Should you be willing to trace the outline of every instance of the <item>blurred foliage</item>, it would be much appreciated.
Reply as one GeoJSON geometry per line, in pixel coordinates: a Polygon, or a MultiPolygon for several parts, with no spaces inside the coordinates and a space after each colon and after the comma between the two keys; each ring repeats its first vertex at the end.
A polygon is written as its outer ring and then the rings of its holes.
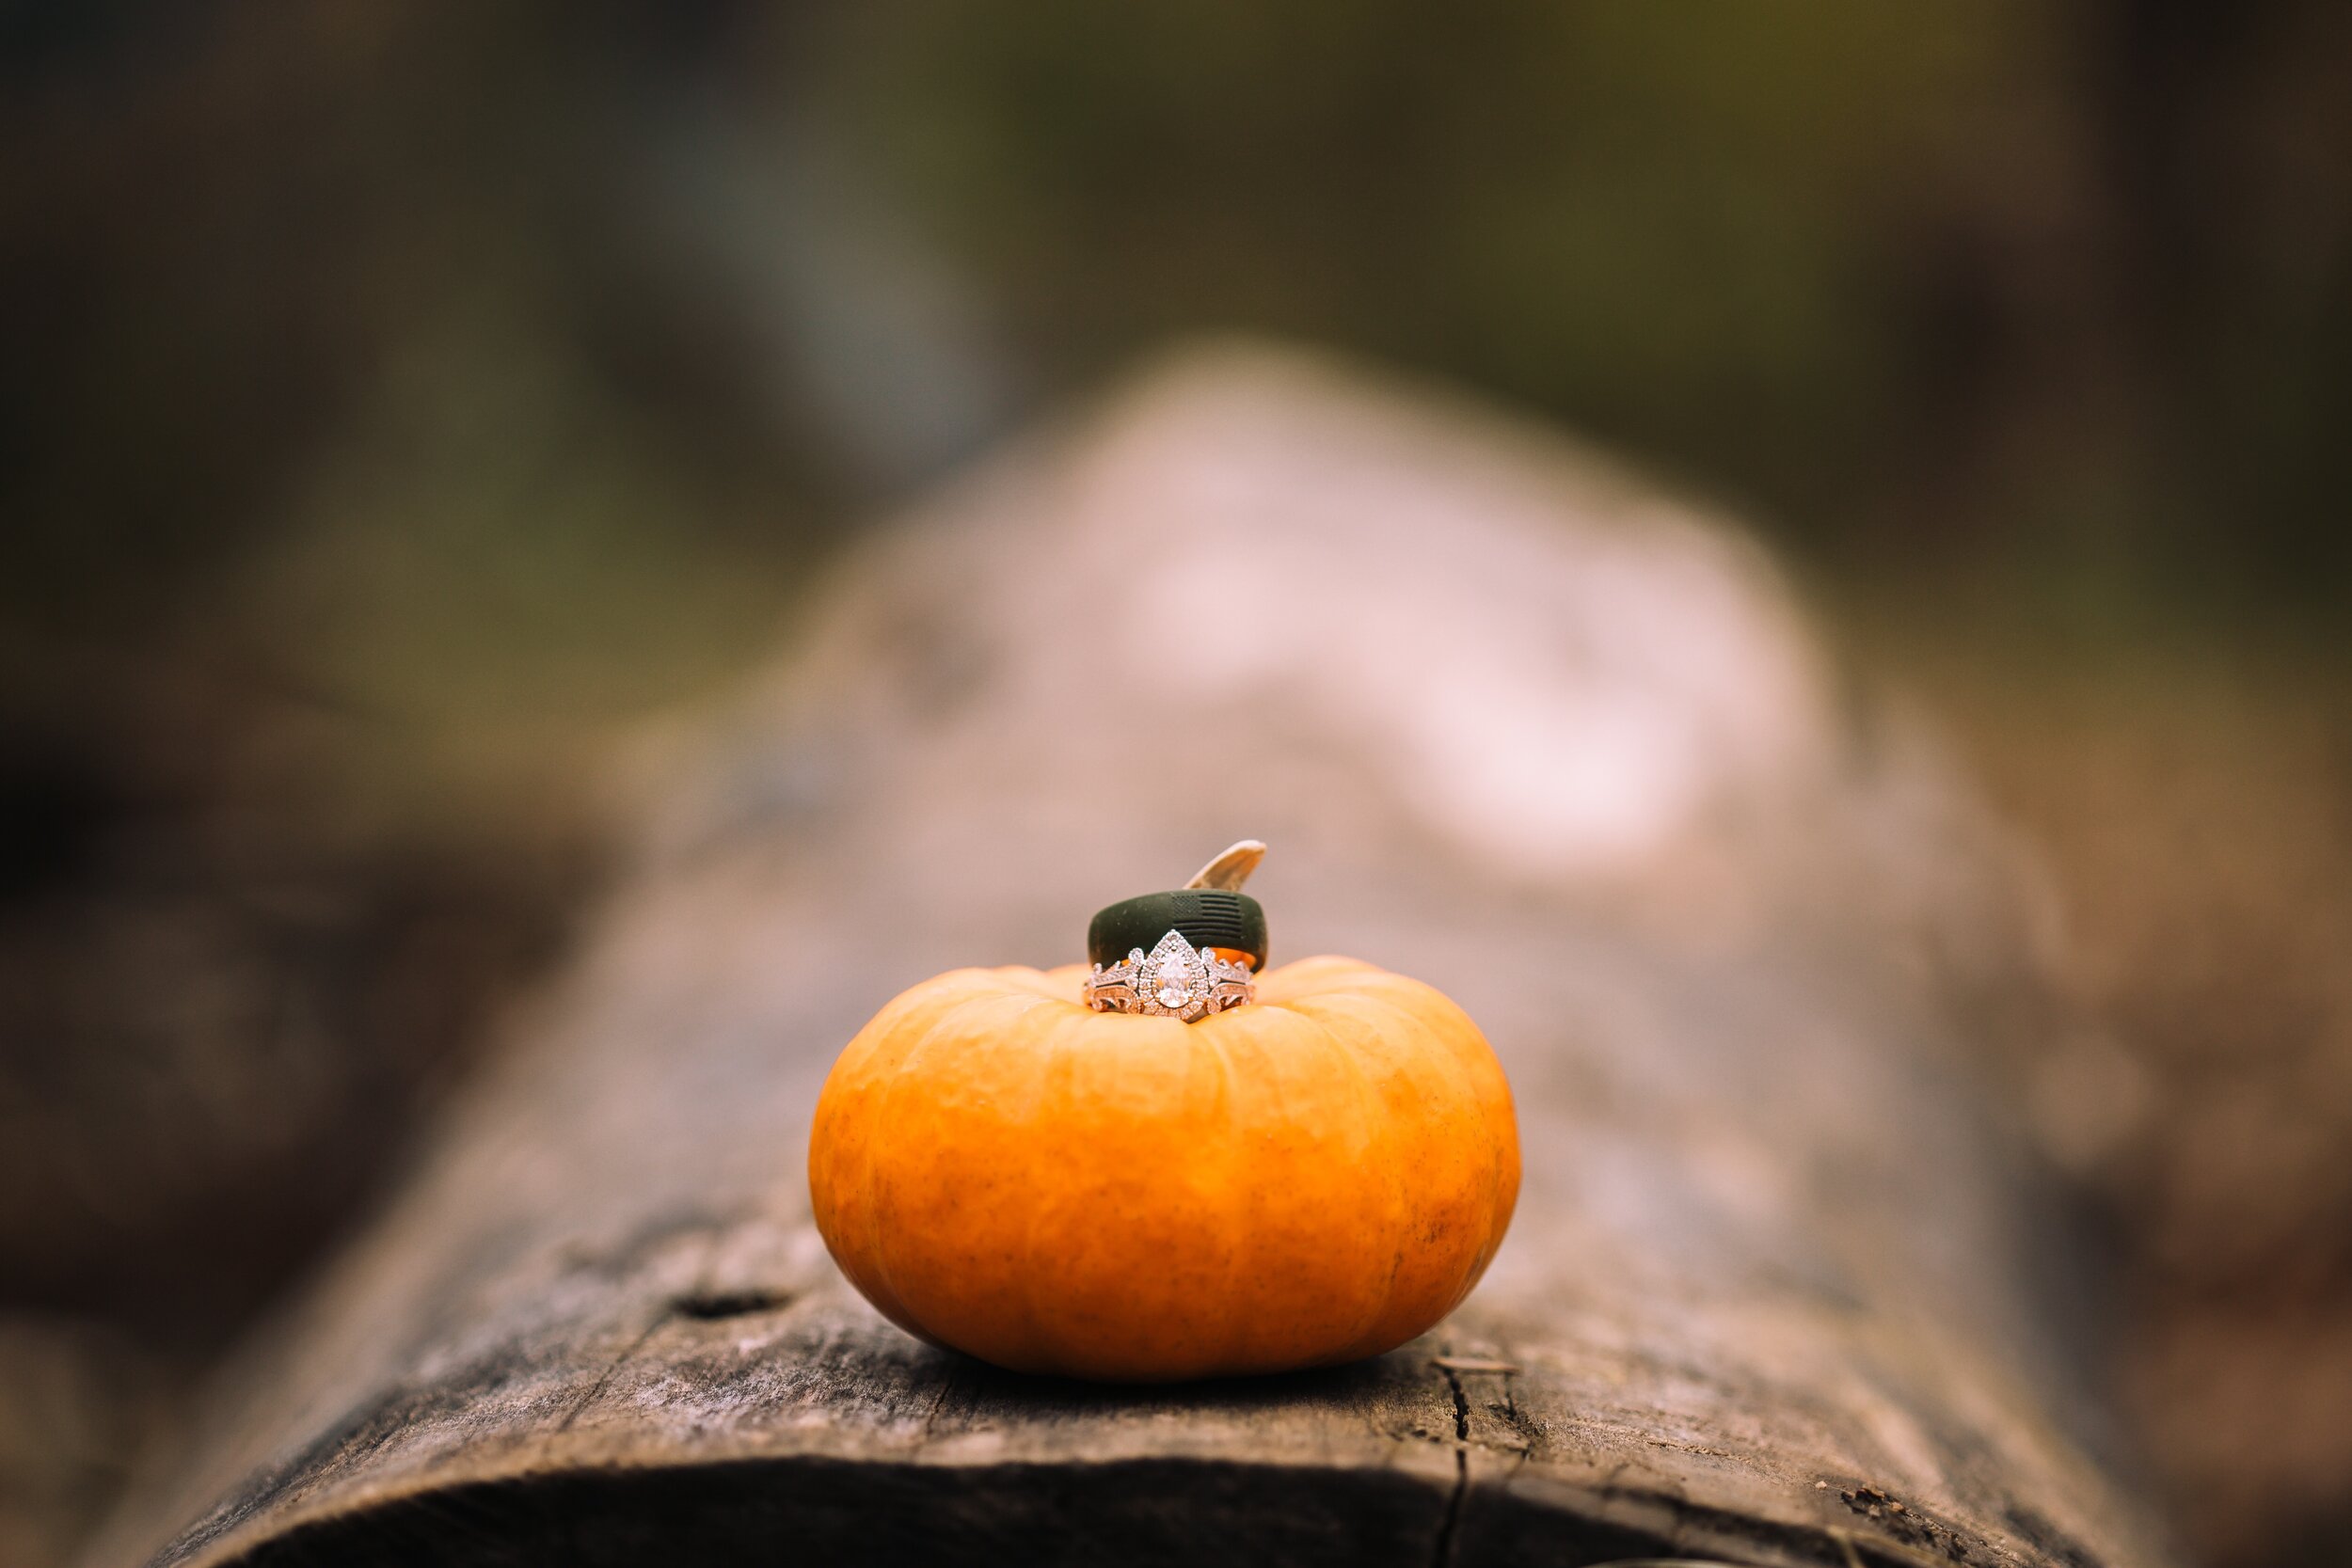
{"type": "Polygon", "coordinates": [[[1201,323],[1242,323],[1359,345],[1517,396],[1753,502],[1774,529],[1832,566],[2028,578],[2047,609],[2099,619],[2134,598],[2152,615],[2337,610],[2352,575],[2342,527],[2352,466],[2337,435],[2352,409],[2352,20],[2329,6],[1808,7],[1477,6],[1434,20],[1407,4],[1107,10],[1061,0],[982,10],[918,0],[842,20],[818,79],[862,166],[914,203],[1015,325],[1009,335],[1069,368],[1111,365],[1159,335],[1201,323]]]}
{"type": "MultiPolygon", "coordinates": [[[[1825,569],[1990,579],[1994,604],[2095,627],[2333,618],[2352,572],[2342,518],[2352,485],[2352,17],[2319,3],[2207,8],[2177,0],[1920,8],[1476,5],[1443,18],[1398,2],[1107,9],[1055,0],[977,8],[924,0],[821,11],[739,3],[422,9],[374,2],[297,13],[20,1],[3,13],[1,506],[11,519],[4,594],[15,612],[155,614],[291,532],[342,527],[312,469],[394,465],[407,487],[471,486],[465,466],[495,445],[510,472],[457,510],[483,550],[555,561],[590,490],[580,570],[619,549],[638,584],[762,575],[779,597],[824,529],[1178,331],[1243,325],[1335,342],[1512,395],[1743,501],[1825,569]],[[417,411],[445,403],[444,438],[483,403],[508,425],[437,450],[417,411]]],[[[505,650],[535,660],[564,571],[505,650]]],[[[433,568],[463,599],[482,562],[462,549],[433,568]]]]}

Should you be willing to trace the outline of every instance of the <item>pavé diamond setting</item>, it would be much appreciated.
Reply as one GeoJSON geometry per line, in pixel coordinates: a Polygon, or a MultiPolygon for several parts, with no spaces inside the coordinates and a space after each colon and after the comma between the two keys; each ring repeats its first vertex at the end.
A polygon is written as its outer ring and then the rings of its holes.
{"type": "Polygon", "coordinates": [[[1174,1017],[1190,1022],[1254,1001],[1254,986],[1248,962],[1229,962],[1213,952],[1194,948],[1180,932],[1170,929],[1148,953],[1133,948],[1126,958],[1110,965],[1096,964],[1085,984],[1085,998],[1090,1008],[1174,1017]]]}

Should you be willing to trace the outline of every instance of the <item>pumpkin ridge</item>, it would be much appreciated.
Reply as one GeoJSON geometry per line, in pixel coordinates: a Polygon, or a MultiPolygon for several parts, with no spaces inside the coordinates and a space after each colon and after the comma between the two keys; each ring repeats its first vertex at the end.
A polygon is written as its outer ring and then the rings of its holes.
{"type": "MultiPolygon", "coordinates": [[[[1448,1047],[1438,1058],[1444,1063],[1454,1104],[1448,1109],[1458,1118],[1479,1125],[1485,1146],[1485,1180],[1472,1184],[1490,1191],[1501,1183],[1502,1171],[1501,1151],[1484,1115],[1474,1115],[1485,1108],[1471,1063],[1456,1038],[1449,1033],[1448,1047]]],[[[1328,994],[1318,1000],[1335,1001],[1383,1015],[1390,1029],[1412,1030],[1419,1021],[1393,996],[1364,990],[1328,994]]],[[[1466,1261],[1461,1276],[1447,1298],[1443,1315],[1454,1309],[1475,1286],[1491,1258],[1490,1245],[1466,1261]]],[[[1387,975],[1413,990],[1441,999],[1470,1030],[1470,1037],[1483,1038],[1467,1014],[1431,988],[1404,976],[1387,975]]]]}
{"type": "MultiPolygon", "coordinates": [[[[1041,1285],[1051,1279],[1051,1271],[1038,1268],[1039,1230],[1045,1214],[1041,1206],[1030,1207],[1016,1248],[1021,1264],[1016,1273],[1022,1287],[1018,1293],[1021,1351],[1028,1370],[1055,1370],[1064,1359],[1053,1345],[1040,1294],[1041,1285]]],[[[1065,1068],[1071,1053],[1066,1037],[1075,1034],[1094,1015],[1081,1006],[1076,1017],[1058,1020],[1037,1045],[1040,1069],[1030,1100],[1031,1121],[1034,1126],[1037,1111],[1044,1106],[1054,1086],[1068,1092],[1070,1073],[1065,1068]]]]}
{"type": "MultiPolygon", "coordinates": [[[[1284,1067],[1303,1058],[1307,1037],[1322,1038],[1326,1033],[1314,1020],[1290,1007],[1253,1007],[1236,1011],[1233,1032],[1243,1047],[1262,1064],[1254,1071],[1244,1059],[1234,1065],[1240,1091],[1232,1126],[1237,1150],[1247,1150],[1260,1140],[1288,1128],[1311,1124],[1325,1107],[1320,1099],[1302,1106],[1289,1096],[1284,1067]]],[[[1283,1259],[1276,1248],[1277,1228],[1263,1210],[1266,1196],[1280,1189],[1244,1168],[1232,1184],[1236,1203],[1230,1267],[1245,1279],[1255,1281],[1281,1271],[1283,1259]]],[[[1235,1311],[1221,1335],[1221,1357],[1211,1370],[1258,1371],[1281,1362],[1276,1320],[1263,1312],[1235,1311]]]]}
{"type": "MultiPolygon", "coordinates": [[[[887,1007],[851,1043],[852,1049],[871,1032],[872,1047],[851,1059],[848,1052],[834,1067],[871,1099],[876,1111],[867,1118],[879,1127],[889,1125],[882,1113],[894,1087],[904,1082],[903,1066],[913,1052],[970,998],[953,999],[949,981],[967,972],[959,971],[939,976],[895,998],[893,1006],[905,1003],[901,1015],[887,1007]],[[916,1039],[902,1045],[888,1060],[892,1069],[886,1075],[877,1070],[892,1040],[886,1025],[904,1014],[918,1013],[936,997],[940,1005],[916,1039]]],[[[913,1315],[883,1275],[875,1171],[880,1144],[870,1131],[862,1137],[854,1168],[837,1170],[828,1186],[847,1196],[850,1214],[862,1222],[863,1236],[844,1238],[861,1243],[853,1251],[860,1267],[843,1269],[862,1291],[866,1283],[857,1276],[865,1274],[887,1300],[873,1303],[890,1320],[915,1333],[913,1315]]],[[[826,1103],[820,1094],[820,1116],[826,1103]]]]}
{"type": "MultiPolygon", "coordinates": [[[[1369,1316],[1344,1351],[1331,1358],[1335,1361],[1358,1358],[1364,1354],[1380,1353],[1393,1346],[1391,1314],[1395,1310],[1397,1285],[1411,1241],[1414,1207],[1406,1189],[1411,1176],[1398,1161],[1387,1162],[1393,1201],[1392,1226],[1395,1242],[1377,1309],[1369,1316]]],[[[1387,1015],[1387,1027],[1409,1033],[1417,1027],[1417,1022],[1402,1010],[1361,992],[1327,992],[1317,1000],[1352,997],[1370,1002],[1387,1015]]],[[[1319,1024],[1336,1038],[1341,1037],[1327,1020],[1317,1019],[1319,1024]]],[[[1369,1090],[1370,1079],[1358,1061],[1356,1065],[1369,1090]]],[[[1345,1048],[1353,1060],[1358,1050],[1351,1041],[1345,1048]]]]}
{"type": "MultiPolygon", "coordinates": [[[[1200,1032],[1207,1051],[1217,1065],[1225,1136],[1229,1141],[1237,1138],[1244,1124],[1240,1111],[1245,1080],[1236,1069],[1222,1032],[1210,1030],[1200,1032]]],[[[1242,1326],[1237,1323],[1228,1324],[1217,1348],[1217,1360],[1227,1365],[1237,1361],[1240,1353],[1242,1326]]],[[[1234,1246],[1228,1248],[1222,1280],[1223,1295],[1230,1299],[1241,1271],[1241,1248],[1234,1246]]],[[[1218,1014],[1203,1022],[1227,1015],[1218,1014]]],[[[1227,1200],[1231,1204],[1230,1186],[1227,1200]]]]}
{"type": "Polygon", "coordinates": [[[1405,1255],[1408,1204],[1405,1191],[1406,1176],[1394,1157],[1396,1140],[1393,1120],[1377,1095],[1356,1041],[1334,1031],[1326,1021],[1308,1015],[1327,1046],[1343,1063],[1357,1087],[1356,1100],[1368,1132],[1380,1147],[1368,1150],[1369,1163],[1379,1175],[1389,1200],[1387,1220],[1395,1242],[1381,1291],[1345,1341],[1351,1349],[1376,1332],[1384,1322],[1393,1303],[1395,1283],[1405,1255]]]}
{"type": "MultiPolygon", "coordinates": [[[[911,1089],[922,1086],[925,1080],[914,1069],[920,1056],[933,1046],[952,1022],[977,1008],[1009,999],[1016,993],[998,986],[965,995],[944,1011],[907,1050],[877,1106],[875,1119],[880,1129],[888,1130],[903,1124],[898,1112],[899,1099],[911,1089]]],[[[877,1151],[869,1162],[866,1206],[873,1233],[866,1256],[879,1274],[885,1291],[910,1319],[914,1318],[891,1265],[897,1249],[889,1244],[889,1227],[884,1224],[873,1167],[880,1165],[880,1142],[869,1146],[877,1151]]],[[[994,979],[987,969],[972,972],[994,979]]]]}

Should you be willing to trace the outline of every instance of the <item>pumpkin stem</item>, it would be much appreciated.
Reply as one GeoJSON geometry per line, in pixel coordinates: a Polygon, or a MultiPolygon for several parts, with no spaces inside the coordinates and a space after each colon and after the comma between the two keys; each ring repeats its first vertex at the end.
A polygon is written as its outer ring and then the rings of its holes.
{"type": "Polygon", "coordinates": [[[1263,841],[1245,839],[1232,845],[1214,858],[1184,885],[1188,889],[1213,889],[1236,892],[1254,871],[1264,857],[1267,847],[1263,841]]]}

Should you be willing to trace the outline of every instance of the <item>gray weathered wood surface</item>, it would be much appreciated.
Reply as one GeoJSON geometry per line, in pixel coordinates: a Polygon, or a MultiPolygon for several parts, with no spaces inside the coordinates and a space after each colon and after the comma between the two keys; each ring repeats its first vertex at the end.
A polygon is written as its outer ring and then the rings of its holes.
{"type": "Polygon", "coordinates": [[[1564,1563],[1666,1551],[1751,1562],[2160,1565],[2166,1549],[2095,1452],[2067,1320],[2076,1277],[2049,1198],[1969,1082],[1972,1036],[2048,1026],[2035,907],[2010,851],[1913,724],[1828,663],[1770,565],[1736,537],[1551,436],[1313,362],[1235,349],[1193,355],[989,467],[853,553],[792,653],[753,694],[674,736],[642,844],[582,955],[444,1125],[380,1220],[224,1377],[214,1425],[183,1472],[135,1498],[93,1562],[891,1560],[1564,1563]],[[1210,849],[1248,833],[1275,845],[1258,879],[1281,958],[1348,951],[1439,984],[1485,1024],[1519,1094],[1527,1178],[1515,1229],[1482,1290],[1427,1338],[1370,1365],[1263,1382],[1140,1392],[1031,1382],[922,1348],[884,1325],[837,1278],[806,1221],[803,1140],[815,1089],[839,1045],[902,985],[961,962],[1069,960],[1097,904],[1182,877],[1210,849]]]}

